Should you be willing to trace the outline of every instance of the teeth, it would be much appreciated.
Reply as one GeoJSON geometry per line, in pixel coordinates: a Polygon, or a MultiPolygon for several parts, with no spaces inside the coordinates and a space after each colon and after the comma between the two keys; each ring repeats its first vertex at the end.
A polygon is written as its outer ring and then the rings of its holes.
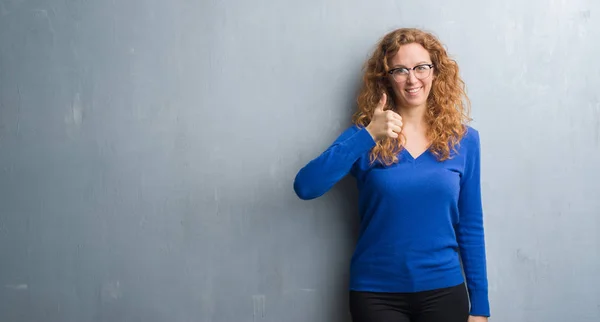
{"type": "Polygon", "coordinates": [[[416,92],[421,88],[414,88],[416,89],[412,89],[406,90],[410,93],[414,93],[416,92]]]}

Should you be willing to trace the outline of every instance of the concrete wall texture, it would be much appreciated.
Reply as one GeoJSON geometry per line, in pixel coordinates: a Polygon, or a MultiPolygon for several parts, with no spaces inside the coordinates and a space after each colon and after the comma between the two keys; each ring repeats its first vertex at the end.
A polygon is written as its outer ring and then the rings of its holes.
{"type": "Polygon", "coordinates": [[[438,34],[460,65],[473,105],[474,126],[480,131],[482,143],[482,173],[492,321],[531,322],[600,321],[600,69],[600,2],[591,0],[553,1],[439,1],[184,1],[132,0],[126,1],[0,0],[0,321],[92,322],[109,321],[287,321],[347,321],[347,270],[356,235],[355,186],[348,178],[320,199],[302,202],[295,196],[291,184],[298,169],[322,151],[349,124],[362,65],[376,41],[386,32],[401,26],[420,27],[438,34]]]}

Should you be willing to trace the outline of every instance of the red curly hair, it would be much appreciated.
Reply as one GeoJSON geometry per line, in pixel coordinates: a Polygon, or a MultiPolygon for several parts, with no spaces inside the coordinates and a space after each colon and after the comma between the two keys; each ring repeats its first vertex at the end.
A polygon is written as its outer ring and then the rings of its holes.
{"type": "MultiPolygon", "coordinates": [[[[365,127],[369,124],[383,92],[387,94],[388,98],[394,97],[394,92],[387,73],[389,67],[388,63],[403,44],[417,43],[421,45],[429,52],[434,68],[434,78],[431,91],[427,101],[426,121],[428,125],[427,137],[431,143],[429,150],[441,161],[451,158],[451,150],[455,151],[466,130],[466,124],[471,120],[469,116],[470,102],[465,90],[465,85],[459,74],[459,67],[455,60],[450,58],[440,41],[433,34],[414,28],[400,28],[389,33],[380,40],[371,56],[364,65],[363,85],[357,98],[358,111],[352,117],[353,124],[365,127]]],[[[399,135],[397,139],[388,138],[379,142],[370,152],[371,162],[377,159],[388,166],[398,161],[398,154],[403,147],[399,135]]],[[[386,109],[394,109],[393,100],[388,99],[386,109]]]]}

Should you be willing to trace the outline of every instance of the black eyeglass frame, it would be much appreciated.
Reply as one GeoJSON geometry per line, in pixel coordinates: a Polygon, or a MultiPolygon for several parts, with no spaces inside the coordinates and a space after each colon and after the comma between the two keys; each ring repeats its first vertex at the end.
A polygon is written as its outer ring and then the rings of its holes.
{"type": "MultiPolygon", "coordinates": [[[[430,68],[430,72],[435,68],[434,64],[419,64],[419,65],[412,67],[414,68],[400,67],[394,68],[388,71],[387,73],[393,77],[393,73],[398,70],[403,70],[401,69],[407,70],[407,76],[409,75],[411,70],[413,71],[417,71],[415,70],[420,67],[426,66],[430,68]]],[[[426,77],[431,75],[430,74],[426,76],[426,77]]]]}

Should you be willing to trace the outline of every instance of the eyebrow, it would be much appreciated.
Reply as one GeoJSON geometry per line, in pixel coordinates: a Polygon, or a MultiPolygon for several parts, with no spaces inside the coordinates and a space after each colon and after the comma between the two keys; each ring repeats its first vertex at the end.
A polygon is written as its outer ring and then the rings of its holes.
{"type": "MultiPolygon", "coordinates": [[[[407,68],[407,66],[400,64],[398,65],[393,65],[392,68],[407,68]]],[[[418,63],[414,66],[417,66],[425,64],[433,64],[427,61],[422,61],[418,63]]]]}

